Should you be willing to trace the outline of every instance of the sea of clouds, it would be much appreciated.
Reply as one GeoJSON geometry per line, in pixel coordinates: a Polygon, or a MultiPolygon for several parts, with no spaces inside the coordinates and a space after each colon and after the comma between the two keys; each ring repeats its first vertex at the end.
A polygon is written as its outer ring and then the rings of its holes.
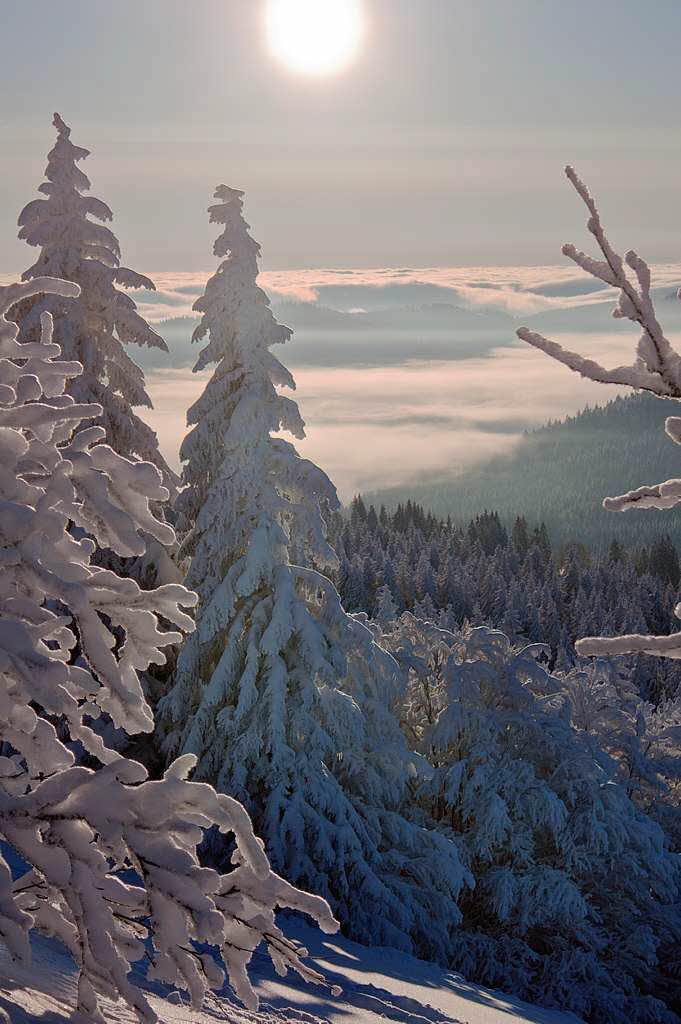
{"type": "MultiPolygon", "coordinates": [[[[286,299],[318,304],[343,311],[378,309],[397,304],[442,301],[481,311],[503,311],[514,317],[527,316],[546,311],[601,303],[613,290],[568,265],[539,267],[475,267],[312,269],[261,272],[259,282],[274,302],[286,299]]],[[[170,317],[192,316],[192,304],[202,292],[211,270],[200,272],[162,272],[151,275],[156,285],[156,292],[136,295],[143,301],[146,316],[152,321],[160,321],[170,317]]],[[[656,264],[653,269],[655,287],[673,289],[681,279],[681,264],[656,264]]]]}
{"type": "MultiPolygon", "coordinates": [[[[330,475],[345,500],[358,491],[419,480],[451,477],[469,466],[513,449],[525,430],[612,397],[619,389],[585,380],[515,338],[515,329],[523,323],[582,353],[614,366],[630,358],[637,337],[632,325],[612,318],[614,292],[569,266],[545,267],[392,268],[265,271],[259,277],[279,320],[295,328],[292,340],[275,354],[293,369],[297,384],[296,397],[307,425],[307,438],[296,446],[302,454],[317,461],[330,475]]],[[[168,341],[169,355],[151,350],[130,352],[144,367],[154,409],[141,412],[156,431],[165,455],[177,467],[179,446],[186,430],[185,411],[199,395],[210,372],[192,373],[197,350],[190,339],[198,317],[191,309],[210,273],[206,273],[152,273],[157,291],[132,293],[142,313],[168,341]]],[[[669,264],[652,267],[658,315],[670,338],[681,345],[681,302],[674,296],[681,281],[681,264],[669,264]]]]}

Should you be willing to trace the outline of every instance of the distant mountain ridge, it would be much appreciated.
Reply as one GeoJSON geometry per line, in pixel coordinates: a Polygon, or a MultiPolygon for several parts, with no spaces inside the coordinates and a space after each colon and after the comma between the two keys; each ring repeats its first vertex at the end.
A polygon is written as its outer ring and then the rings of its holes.
{"type": "Polygon", "coordinates": [[[352,311],[335,309],[321,304],[291,301],[282,301],[271,304],[276,317],[293,328],[316,326],[331,329],[335,327],[357,330],[392,328],[405,330],[420,326],[425,328],[454,326],[459,327],[485,328],[500,325],[509,330],[513,319],[505,312],[493,309],[475,310],[449,302],[441,301],[424,302],[366,310],[361,308],[352,311]]]}
{"type": "MultiPolygon", "coordinates": [[[[291,366],[395,365],[410,359],[458,359],[486,355],[499,345],[520,344],[515,338],[512,318],[505,312],[493,309],[473,310],[445,301],[436,301],[353,311],[337,309],[317,303],[286,300],[271,303],[276,320],[294,329],[293,338],[287,346],[287,359],[291,366]]],[[[191,367],[196,359],[196,350],[191,344],[191,336],[198,322],[197,317],[184,314],[157,321],[156,328],[167,343],[169,352],[162,359],[144,349],[135,355],[137,362],[146,370],[191,367]]]]}
{"type": "Polygon", "coordinates": [[[614,536],[630,546],[651,542],[651,538],[666,533],[681,541],[681,510],[609,512],[602,508],[602,498],[643,485],[681,476],[681,449],[664,434],[664,420],[678,411],[673,402],[642,394],[621,397],[525,433],[512,455],[500,456],[451,479],[364,493],[365,501],[391,508],[410,498],[442,518],[451,515],[453,522],[466,522],[484,510],[495,510],[508,525],[518,514],[545,523],[554,541],[576,538],[598,549],[607,546],[614,536]]]}

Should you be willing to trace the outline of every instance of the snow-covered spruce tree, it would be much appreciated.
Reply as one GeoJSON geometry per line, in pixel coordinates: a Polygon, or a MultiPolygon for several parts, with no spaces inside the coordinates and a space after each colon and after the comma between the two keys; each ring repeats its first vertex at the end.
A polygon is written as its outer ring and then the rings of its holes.
{"type": "MultiPolygon", "coordinates": [[[[520,338],[587,378],[599,382],[626,385],[666,398],[681,400],[681,358],[666,337],[656,315],[651,294],[651,274],[647,263],[631,249],[623,258],[614,250],[604,231],[594,199],[572,167],[567,166],[566,175],[587,207],[589,215],[586,227],[596,240],[603,258],[597,259],[582,252],[571,244],[564,245],[561,251],[587,273],[619,291],[619,299],[612,316],[631,320],[642,330],[632,365],[607,369],[592,360],[565,349],[559,344],[527,328],[521,328],[516,332],[520,338]]],[[[651,636],[632,634],[616,637],[586,637],[575,644],[580,655],[613,655],[641,653],[681,659],[681,631],[668,636],[651,636]]],[[[641,487],[616,497],[606,497],[603,502],[604,508],[622,511],[651,508],[668,509],[681,503],[681,479],[671,479],[659,484],[641,487]]],[[[676,444],[681,444],[681,417],[670,415],[665,424],[666,433],[676,444]]],[[[675,615],[681,619],[681,603],[675,607],[675,615]]]]}
{"type": "Polygon", "coordinates": [[[399,618],[391,622],[382,633],[381,642],[394,656],[405,672],[407,680],[398,711],[402,729],[406,736],[410,747],[432,761],[433,752],[430,743],[432,729],[446,702],[445,668],[456,642],[456,634],[437,626],[432,622],[420,619],[410,612],[404,612],[399,618]]]}
{"type": "Polygon", "coordinates": [[[600,748],[610,754],[618,766],[618,778],[635,804],[661,825],[677,853],[681,853],[681,696],[661,701],[656,705],[642,699],[636,690],[632,671],[624,663],[630,659],[617,658],[588,661],[559,679],[561,690],[567,695],[571,723],[600,748]]]}
{"type": "Polygon", "coordinates": [[[676,963],[681,930],[678,902],[681,895],[681,865],[657,823],[637,809],[618,779],[618,767],[592,739],[570,725],[570,708],[559,683],[537,661],[542,644],[515,650],[501,632],[481,627],[460,632],[444,671],[446,691],[434,725],[423,736],[432,751],[433,777],[421,787],[420,797],[446,834],[456,836],[476,885],[461,896],[462,926],[452,940],[449,963],[470,979],[517,994],[528,1001],[572,1010],[591,1024],[679,1022],[669,1007],[676,999],[666,970],[676,963]]]}
{"type": "Polygon", "coordinates": [[[224,227],[213,250],[223,260],[193,308],[203,315],[193,340],[209,337],[194,369],[218,363],[213,376],[187,416],[191,429],[182,446],[185,488],[177,501],[183,555],[190,559],[187,581],[200,595],[197,629],[181,650],[172,688],[158,705],[160,738],[167,758],[190,752],[198,756],[197,776],[245,802],[276,869],[291,880],[327,897],[351,935],[361,941],[395,946],[444,960],[450,935],[459,919],[456,900],[465,878],[454,846],[446,838],[408,819],[403,812],[413,762],[393,710],[403,682],[395,661],[375,643],[365,623],[343,611],[335,586],[319,571],[337,563],[326,537],[320,505],[338,506],[335,490],[325,474],[274,432],[285,431],[302,438],[303,424],[296,403],[278,392],[277,385],[295,386],[291,375],[269,350],[292,333],[275,321],[264,293],[256,284],[259,249],[242,217],[243,192],[220,185],[209,218],[224,227]]]}
{"type": "Polygon", "coordinates": [[[45,180],[38,188],[45,198],[32,200],[19,215],[19,238],[40,249],[36,262],[22,274],[23,281],[46,275],[72,281],[81,286],[78,298],[42,294],[20,301],[9,315],[20,324],[20,342],[39,340],[42,311],[53,315],[55,342],[60,346],[64,359],[80,361],[84,372],[67,382],[67,391],[78,402],[95,402],[103,407],[96,421],[104,426],[109,444],[121,455],[152,462],[161,471],[165,485],[173,494],[178,480],[161,455],[155,432],[132,411],[135,406],[151,407],[142,372],[124,350],[130,344],[167,350],[166,343],[138,313],[132,297],[119,287],[155,289],[151,280],[120,265],[120,242],[104,222],[112,221],[112,212],[104,202],[87,194],[91,183],[78,165],[90,152],[73,144],[70,139],[71,130],[57,113],[53,120],[58,139],[48,155],[45,180]]]}
{"type": "Polygon", "coordinates": [[[386,627],[397,618],[398,612],[389,587],[384,584],[378,590],[376,594],[376,605],[375,616],[376,620],[382,627],[386,627]]]}
{"type": "Polygon", "coordinates": [[[97,405],[77,403],[64,387],[83,371],[78,361],[61,361],[59,347],[52,342],[52,318],[44,311],[40,340],[19,344],[16,325],[4,316],[13,304],[42,293],[70,298],[79,295],[76,284],[40,277],[0,290],[0,738],[0,839],[14,849],[25,869],[14,882],[6,859],[0,854],[0,937],[15,958],[28,959],[31,928],[62,939],[79,967],[77,1021],[105,1024],[98,997],[122,998],[144,1024],[155,1022],[158,1017],[129,973],[132,962],[147,958],[150,976],[187,990],[198,1007],[208,988],[220,988],[225,976],[205,944],[220,952],[234,990],[248,1006],[257,1004],[245,970],[254,950],[264,939],[278,971],[291,967],[310,979],[319,979],[274,923],[277,905],[306,911],[332,932],[335,924],[325,901],[302,893],[274,874],[243,806],[203,784],[186,781],[196,758],[178,758],[158,781],[148,781],[145,767],[112,751],[90,725],[103,712],[128,733],[152,730],[153,720],[137,675],[151,663],[163,663],[163,648],[182,639],[180,632],[159,630],[159,619],[187,631],[194,624],[181,608],[194,604],[197,596],[176,583],[148,591],[90,562],[98,543],[126,557],[144,553],[142,534],[169,543],[173,530],[155,517],[149,506],[169,497],[158,470],[150,463],[126,460],[106,444],[103,427],[89,424],[101,411],[97,405]],[[204,830],[213,826],[233,837],[231,870],[224,875],[200,865],[196,852],[204,830]],[[74,764],[73,743],[81,743],[100,766],[95,770],[74,764]],[[53,721],[67,724],[68,742],[60,742],[53,721]],[[79,540],[69,528],[72,523],[85,532],[79,540]]]}

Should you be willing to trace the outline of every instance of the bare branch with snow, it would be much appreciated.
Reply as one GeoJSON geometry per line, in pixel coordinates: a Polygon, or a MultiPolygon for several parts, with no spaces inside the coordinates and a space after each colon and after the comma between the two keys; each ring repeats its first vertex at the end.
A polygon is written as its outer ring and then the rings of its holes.
{"type": "Polygon", "coordinates": [[[621,257],[612,247],[603,228],[595,201],[572,167],[568,166],[564,171],[589,210],[587,228],[594,237],[604,258],[599,260],[589,256],[571,244],[563,245],[562,252],[583,270],[612,287],[619,289],[619,300],[613,312],[614,318],[626,318],[639,325],[641,332],[633,365],[619,367],[609,370],[594,361],[567,350],[557,343],[525,327],[518,329],[517,336],[587,378],[599,382],[626,385],[665,397],[681,398],[681,358],[668,341],[656,316],[650,292],[651,278],[648,264],[632,250],[621,257]],[[627,272],[625,266],[634,274],[635,282],[627,272]]]}
{"type": "MultiPolygon", "coordinates": [[[[619,290],[619,301],[612,315],[617,318],[626,318],[639,325],[642,331],[633,364],[608,370],[592,360],[565,349],[559,344],[525,327],[517,331],[517,336],[587,378],[599,382],[626,385],[663,397],[681,399],[681,358],[668,341],[657,318],[650,291],[651,277],[647,263],[632,250],[623,258],[613,249],[603,228],[594,199],[571,166],[567,166],[566,174],[590,212],[587,227],[596,240],[604,259],[598,260],[583,253],[570,244],[563,246],[562,252],[592,276],[619,290]]],[[[681,632],[666,637],[633,635],[608,638],[588,637],[577,642],[576,649],[580,655],[609,656],[637,653],[652,654],[676,659],[681,658],[681,632]]],[[[620,511],[635,509],[669,509],[681,503],[681,479],[671,479],[659,484],[642,486],[615,497],[604,498],[603,505],[606,509],[620,511]]],[[[681,416],[666,419],[665,430],[672,441],[681,445],[681,416]]],[[[681,619],[681,604],[674,611],[681,619]]]]}

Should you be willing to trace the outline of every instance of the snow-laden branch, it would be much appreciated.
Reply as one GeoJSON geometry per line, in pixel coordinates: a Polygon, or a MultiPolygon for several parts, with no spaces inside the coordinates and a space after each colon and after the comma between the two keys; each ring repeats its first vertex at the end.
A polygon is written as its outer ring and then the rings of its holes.
{"type": "Polygon", "coordinates": [[[681,398],[681,358],[666,338],[656,316],[650,292],[651,276],[647,263],[632,250],[622,258],[612,247],[604,231],[594,199],[572,167],[567,166],[566,174],[590,212],[586,227],[594,237],[603,256],[603,260],[594,259],[570,244],[563,245],[562,252],[582,269],[611,287],[619,289],[619,301],[612,315],[617,318],[626,318],[639,325],[642,331],[633,364],[608,370],[594,361],[567,350],[557,343],[525,327],[517,331],[518,337],[548,354],[584,377],[595,381],[625,385],[648,391],[660,396],[681,398]],[[634,273],[635,283],[627,273],[625,265],[634,273]]]}
{"type": "MultiPolygon", "coordinates": [[[[596,240],[604,259],[594,259],[570,245],[563,246],[562,252],[590,275],[619,290],[619,301],[612,314],[617,318],[626,318],[639,325],[642,331],[633,365],[608,370],[525,327],[516,331],[519,337],[585,377],[594,381],[626,385],[668,398],[681,399],[681,358],[668,341],[656,316],[650,291],[651,277],[648,264],[632,250],[622,258],[612,247],[602,226],[596,205],[587,188],[569,165],[565,173],[588,208],[587,227],[596,240]],[[626,273],[625,264],[633,273],[635,281],[626,273]]],[[[665,637],[630,635],[610,638],[588,637],[577,642],[576,649],[580,655],[606,656],[639,653],[681,658],[681,633],[665,637]]],[[[681,503],[681,479],[671,479],[656,485],[645,485],[617,496],[604,498],[603,505],[606,509],[620,511],[638,508],[669,509],[681,503]]],[[[681,417],[668,417],[664,428],[672,441],[681,445],[681,417]]],[[[681,619],[681,604],[674,611],[681,619]]]]}
{"type": "Polygon", "coordinates": [[[575,647],[578,654],[584,656],[616,657],[627,654],[644,654],[667,657],[673,659],[681,659],[681,633],[664,636],[631,634],[614,637],[587,637],[577,641],[575,647]]]}
{"type": "MultiPolygon", "coordinates": [[[[661,656],[676,660],[681,659],[681,631],[667,636],[632,634],[615,637],[587,637],[577,641],[575,646],[577,653],[583,656],[598,656],[615,657],[626,654],[645,654],[661,656]]],[[[677,619],[681,619],[681,602],[674,607],[674,614],[677,619]]]]}
{"type": "MultiPolygon", "coordinates": [[[[644,509],[654,508],[662,510],[675,507],[681,500],[681,479],[671,479],[659,484],[642,486],[615,497],[606,497],[603,501],[603,507],[609,510],[618,511],[624,511],[635,508],[644,509]]],[[[667,417],[665,424],[665,430],[668,436],[677,444],[681,444],[681,417],[667,417]]]]}
{"type": "Polygon", "coordinates": [[[92,725],[104,712],[129,735],[154,729],[139,677],[151,663],[164,663],[164,649],[194,627],[186,611],[198,598],[184,587],[173,583],[149,591],[90,562],[103,543],[122,556],[144,553],[143,533],[169,543],[174,533],[151,509],[169,496],[156,466],[123,458],[105,444],[103,427],[80,425],[101,413],[101,405],[76,403],[64,387],[83,371],[80,363],[60,361],[60,347],[52,342],[52,314],[42,312],[40,340],[19,343],[17,325],[4,317],[10,306],[39,292],[66,297],[78,296],[77,284],[40,278],[0,290],[0,737],[0,838],[17,852],[28,869],[14,882],[6,861],[0,855],[0,937],[16,959],[30,957],[29,933],[34,927],[63,940],[79,967],[77,1021],[104,1024],[98,996],[125,999],[141,1023],[154,1024],[157,1015],[131,977],[131,963],[149,956],[151,976],[186,989],[197,1007],[209,988],[221,988],[226,972],[238,996],[251,1008],[258,1003],[246,972],[253,952],[264,940],[278,972],[291,967],[308,980],[323,980],[303,959],[306,951],[287,940],[274,921],[277,907],[295,908],[313,916],[327,932],[338,927],[325,901],[297,890],[274,874],[244,806],[204,784],[187,781],[197,759],[191,753],[174,761],[159,781],[149,781],[145,767],[111,749],[92,725]],[[210,827],[233,840],[232,870],[224,875],[200,865],[196,849],[210,827]],[[78,746],[101,766],[95,770],[75,763],[78,746]]]}

